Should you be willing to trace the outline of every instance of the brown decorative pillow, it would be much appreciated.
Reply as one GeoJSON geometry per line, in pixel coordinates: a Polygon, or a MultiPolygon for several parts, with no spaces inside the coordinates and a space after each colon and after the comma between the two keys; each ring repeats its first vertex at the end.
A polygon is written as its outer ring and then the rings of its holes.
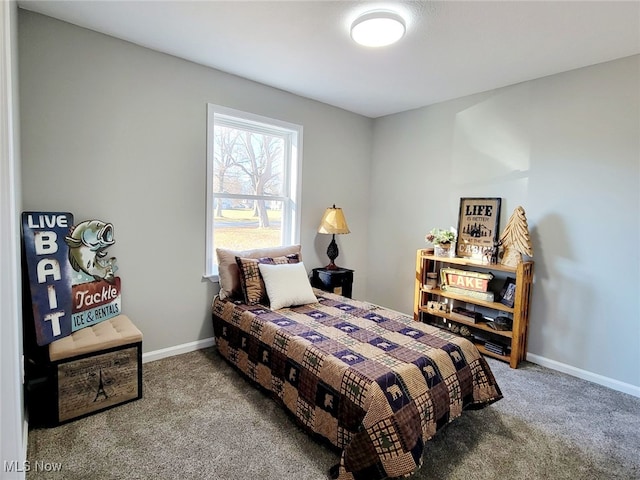
{"type": "Polygon", "coordinates": [[[220,288],[219,295],[220,299],[242,297],[242,293],[239,269],[235,259],[236,256],[247,258],[275,257],[297,253],[301,256],[301,246],[299,245],[272,247],[241,251],[219,248],[216,249],[219,273],[219,282],[220,288]]]}
{"type": "Polygon", "coordinates": [[[266,302],[267,297],[265,285],[259,269],[259,264],[269,264],[273,265],[284,264],[293,264],[299,262],[299,254],[295,253],[293,254],[277,257],[248,258],[236,257],[236,262],[240,272],[240,281],[244,298],[246,304],[253,305],[266,302]]]}

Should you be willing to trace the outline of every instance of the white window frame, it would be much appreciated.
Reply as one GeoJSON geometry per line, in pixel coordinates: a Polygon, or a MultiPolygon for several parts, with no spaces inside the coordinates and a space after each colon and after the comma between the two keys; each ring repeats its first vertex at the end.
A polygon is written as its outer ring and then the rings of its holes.
{"type": "Polygon", "coordinates": [[[214,223],[214,200],[218,195],[213,191],[214,161],[214,127],[216,123],[239,128],[248,128],[268,134],[275,134],[286,137],[284,152],[284,164],[283,192],[282,196],[267,196],[228,194],[219,194],[227,198],[274,200],[283,201],[283,211],[281,237],[281,245],[291,245],[299,243],[300,233],[300,214],[302,150],[302,141],[303,127],[299,125],[226,107],[208,103],[207,108],[207,159],[206,190],[206,230],[205,277],[214,282],[218,282],[218,267],[215,262],[214,237],[213,229],[214,223]]]}

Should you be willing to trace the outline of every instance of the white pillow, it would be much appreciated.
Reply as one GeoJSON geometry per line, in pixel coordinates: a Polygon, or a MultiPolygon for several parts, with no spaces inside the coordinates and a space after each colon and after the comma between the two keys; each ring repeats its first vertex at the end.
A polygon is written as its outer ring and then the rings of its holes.
{"type": "Polygon", "coordinates": [[[260,272],[263,278],[266,290],[270,303],[270,309],[275,310],[296,305],[302,305],[317,302],[308,278],[304,263],[300,262],[295,264],[283,264],[277,265],[263,264],[259,264],[260,272]]]}

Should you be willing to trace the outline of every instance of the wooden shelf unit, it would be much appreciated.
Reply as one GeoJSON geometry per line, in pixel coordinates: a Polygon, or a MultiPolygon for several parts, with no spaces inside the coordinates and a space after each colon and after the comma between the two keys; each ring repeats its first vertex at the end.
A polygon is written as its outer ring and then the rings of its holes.
{"type": "Polygon", "coordinates": [[[489,339],[494,337],[511,349],[507,355],[501,355],[488,350],[482,343],[475,343],[482,354],[496,358],[509,363],[512,368],[517,368],[519,362],[525,359],[527,348],[529,310],[533,278],[533,261],[522,262],[516,267],[511,267],[499,264],[486,264],[466,258],[437,257],[422,249],[417,251],[414,305],[414,320],[421,321],[425,316],[429,318],[442,319],[455,324],[467,326],[472,332],[479,331],[489,335],[489,339]],[[514,306],[509,307],[499,302],[491,302],[435,288],[429,289],[425,288],[428,272],[439,272],[440,268],[447,265],[454,265],[464,270],[499,272],[507,276],[515,277],[516,284],[514,306]],[[469,321],[453,316],[448,312],[431,310],[427,308],[427,302],[431,300],[440,301],[445,298],[484,308],[498,315],[504,313],[513,318],[512,331],[503,331],[495,330],[487,326],[487,322],[477,322],[469,321]]]}

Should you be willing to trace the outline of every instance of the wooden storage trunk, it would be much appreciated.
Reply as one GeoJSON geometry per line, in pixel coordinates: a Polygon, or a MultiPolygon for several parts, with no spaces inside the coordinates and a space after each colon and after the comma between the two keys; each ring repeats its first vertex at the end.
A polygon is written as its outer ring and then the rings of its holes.
{"type": "Polygon", "coordinates": [[[142,334],[125,315],[121,315],[93,326],[78,331],[70,336],[52,343],[49,347],[50,365],[50,397],[48,410],[51,416],[46,423],[56,425],[83,417],[138,399],[142,397],[142,370],[141,366],[142,334]]]}
{"type": "Polygon", "coordinates": [[[142,393],[141,358],[141,341],[139,343],[73,358],[67,361],[55,362],[55,384],[57,388],[57,414],[59,423],[85,416],[129,401],[141,398],[142,393]]]}

